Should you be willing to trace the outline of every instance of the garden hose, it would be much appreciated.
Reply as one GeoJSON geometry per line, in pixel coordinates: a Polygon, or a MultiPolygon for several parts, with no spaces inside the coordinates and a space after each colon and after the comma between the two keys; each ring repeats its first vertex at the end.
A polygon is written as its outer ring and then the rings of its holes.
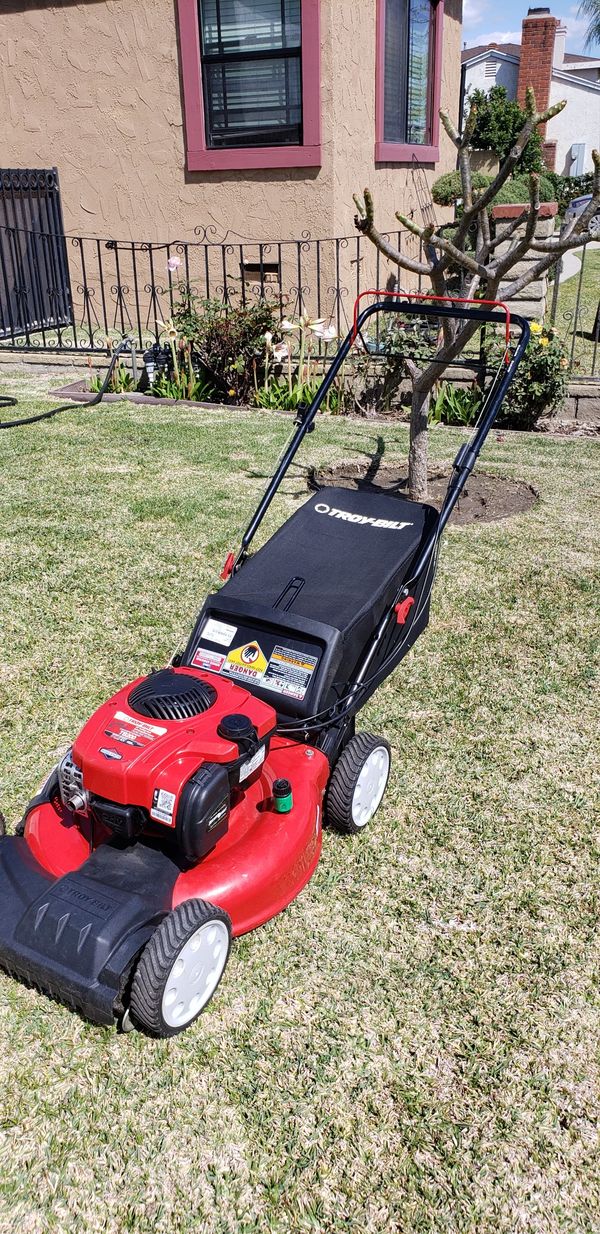
{"type": "MultiPolygon", "coordinates": [[[[8,421],[0,421],[0,429],[8,429],[32,424],[51,418],[64,411],[73,410],[76,405],[72,400],[70,402],[37,414],[8,421]]],[[[130,338],[125,338],[117,346],[113,352],[104,381],[96,395],[87,404],[87,408],[98,404],[105,395],[117,361],[118,357],[131,346],[130,338]]],[[[14,407],[18,405],[19,400],[11,396],[0,395],[0,407],[14,407]]]]}

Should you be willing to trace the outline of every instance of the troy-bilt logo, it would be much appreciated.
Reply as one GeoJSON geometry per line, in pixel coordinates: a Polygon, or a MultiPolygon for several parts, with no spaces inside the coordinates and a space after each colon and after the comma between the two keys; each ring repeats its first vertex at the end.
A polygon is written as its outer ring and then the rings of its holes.
{"type": "Polygon", "coordinates": [[[369,525],[381,529],[391,529],[400,530],[413,525],[411,522],[401,522],[392,520],[370,517],[345,511],[332,507],[325,503],[317,503],[314,507],[315,512],[356,524],[369,525]]]}

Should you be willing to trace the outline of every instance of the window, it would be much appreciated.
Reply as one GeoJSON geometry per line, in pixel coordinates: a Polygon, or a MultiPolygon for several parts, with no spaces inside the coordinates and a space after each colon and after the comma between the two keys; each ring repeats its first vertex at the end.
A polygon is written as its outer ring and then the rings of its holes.
{"type": "Polygon", "coordinates": [[[214,170],[239,167],[320,166],[319,35],[319,0],[178,0],[181,56],[185,108],[188,166],[192,170],[214,170]]]}
{"type": "Polygon", "coordinates": [[[252,6],[239,0],[200,0],[203,86],[207,145],[212,148],[302,144],[301,55],[300,0],[261,0],[252,6]]]}
{"type": "Polygon", "coordinates": [[[424,161],[436,161],[439,157],[439,104],[441,69],[441,40],[443,17],[443,0],[378,0],[377,97],[377,129],[376,160],[402,161],[414,154],[424,161]]]}

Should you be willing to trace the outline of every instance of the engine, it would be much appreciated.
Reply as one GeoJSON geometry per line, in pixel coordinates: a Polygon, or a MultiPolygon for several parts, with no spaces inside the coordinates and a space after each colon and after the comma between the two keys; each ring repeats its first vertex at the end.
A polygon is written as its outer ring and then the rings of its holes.
{"type": "Polygon", "coordinates": [[[58,767],[58,778],[61,800],[83,829],[84,825],[97,837],[96,827],[131,844],[142,833],[155,833],[170,841],[187,862],[194,863],[204,857],[227,832],[231,808],[260,775],[276,725],[275,710],[233,683],[196,670],[166,668],[125,687],[93,714],[58,767]]]}

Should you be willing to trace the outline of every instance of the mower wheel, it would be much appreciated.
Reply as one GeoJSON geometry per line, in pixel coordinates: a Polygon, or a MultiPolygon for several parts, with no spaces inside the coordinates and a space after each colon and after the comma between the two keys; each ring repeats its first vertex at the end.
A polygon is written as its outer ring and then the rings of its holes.
{"type": "Polygon", "coordinates": [[[331,826],[344,834],[356,834],[363,830],[375,813],[381,803],[388,781],[391,759],[390,745],[385,740],[368,733],[359,733],[350,739],[334,767],[327,789],[325,801],[325,820],[331,826]]]}
{"type": "Polygon", "coordinates": [[[157,928],[142,953],[133,977],[130,1008],[132,1019],[148,1033],[158,1037],[171,1037],[183,1031],[199,1016],[213,995],[225,969],[231,944],[231,920],[222,909],[198,899],[190,899],[174,908],[157,928]]]}

